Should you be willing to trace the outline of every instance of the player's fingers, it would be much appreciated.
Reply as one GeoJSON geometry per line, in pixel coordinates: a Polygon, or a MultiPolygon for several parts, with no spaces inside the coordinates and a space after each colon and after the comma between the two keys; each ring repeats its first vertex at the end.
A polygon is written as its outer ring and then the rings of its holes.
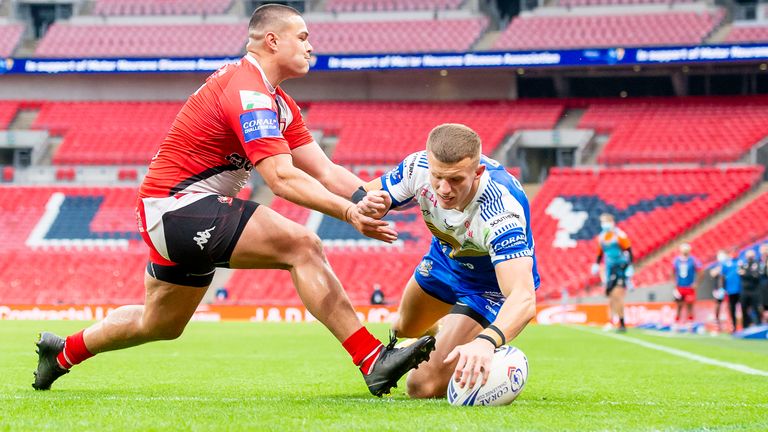
{"type": "Polygon", "coordinates": [[[467,359],[465,355],[464,355],[459,351],[457,351],[458,359],[457,365],[456,365],[455,369],[454,380],[458,382],[459,381],[461,380],[463,373],[463,369],[466,363],[467,359]]]}
{"type": "Polygon", "coordinates": [[[489,378],[490,372],[490,362],[486,361],[483,366],[482,373],[482,385],[486,384],[489,378]]]}
{"type": "Polygon", "coordinates": [[[472,370],[472,374],[469,380],[469,384],[470,388],[474,388],[475,385],[478,379],[484,378],[483,369],[483,361],[477,361],[474,366],[472,370]]]}
{"type": "Polygon", "coordinates": [[[467,360],[461,372],[461,378],[459,384],[459,388],[464,388],[473,375],[474,363],[474,359],[467,359],[467,360]]]}
{"type": "Polygon", "coordinates": [[[378,227],[389,226],[389,223],[386,221],[375,219],[365,215],[361,215],[360,217],[360,221],[362,224],[373,228],[378,227]]]}

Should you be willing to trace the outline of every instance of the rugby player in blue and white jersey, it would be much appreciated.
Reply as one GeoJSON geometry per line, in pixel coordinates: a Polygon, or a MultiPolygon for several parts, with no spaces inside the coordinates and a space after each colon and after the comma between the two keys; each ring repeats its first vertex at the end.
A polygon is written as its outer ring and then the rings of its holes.
{"type": "Polygon", "coordinates": [[[473,385],[478,378],[486,383],[494,350],[515,338],[535,315],[535,290],[539,284],[530,219],[529,203],[520,183],[497,162],[481,154],[481,140],[473,130],[461,124],[443,124],[432,130],[427,141],[427,149],[410,155],[393,170],[361,188],[359,206],[364,213],[381,218],[384,212],[367,209],[371,201],[363,197],[366,191],[382,189],[388,192],[395,210],[414,203],[419,204],[424,221],[433,235],[431,246],[405,287],[399,310],[399,318],[392,328],[398,337],[419,337],[430,331],[441,318],[442,326],[436,337],[436,349],[428,361],[409,374],[406,391],[413,398],[444,397],[451,376],[462,386],[473,385]]]}

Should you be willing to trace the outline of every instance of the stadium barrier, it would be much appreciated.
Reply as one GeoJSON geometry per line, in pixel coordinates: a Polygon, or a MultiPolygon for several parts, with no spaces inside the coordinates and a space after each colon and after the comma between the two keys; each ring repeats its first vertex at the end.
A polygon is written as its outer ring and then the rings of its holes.
{"type": "MultiPolygon", "coordinates": [[[[201,305],[192,318],[196,321],[240,321],[263,322],[311,322],[317,320],[302,306],[255,306],[233,305],[201,305]]],[[[99,320],[119,305],[12,305],[0,304],[0,320],[99,320]]],[[[583,304],[551,305],[543,304],[537,306],[537,314],[534,322],[542,324],[576,324],[601,325],[608,321],[607,304],[583,304]]],[[[626,323],[632,326],[653,323],[670,324],[674,322],[676,306],[671,302],[660,302],[656,303],[630,303],[625,306],[626,323]]],[[[382,306],[357,306],[356,309],[361,321],[372,323],[384,323],[393,322],[397,316],[397,305],[384,305],[382,306]]],[[[695,314],[696,321],[702,322],[710,321],[714,305],[713,301],[700,301],[696,303],[695,314]]],[[[726,312],[722,310],[724,318],[726,312]]]]}

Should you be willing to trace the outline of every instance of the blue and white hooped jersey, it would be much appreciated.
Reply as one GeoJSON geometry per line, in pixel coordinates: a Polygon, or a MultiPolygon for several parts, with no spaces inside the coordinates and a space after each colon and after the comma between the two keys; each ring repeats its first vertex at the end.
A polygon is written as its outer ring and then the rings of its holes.
{"type": "Polygon", "coordinates": [[[448,258],[453,270],[462,277],[477,283],[488,282],[497,287],[494,265],[504,261],[524,257],[533,257],[533,283],[537,289],[540,282],[534,251],[534,241],[530,226],[530,207],[520,182],[495,160],[482,156],[481,162],[486,168],[480,179],[478,190],[464,211],[444,209],[439,206],[431,183],[426,151],[421,151],[410,155],[394,169],[381,177],[383,187],[392,197],[393,207],[401,207],[415,202],[419,205],[426,225],[440,243],[443,254],[448,258]]]}
{"type": "Polygon", "coordinates": [[[694,283],[697,270],[701,267],[700,263],[695,257],[691,256],[684,258],[681,256],[677,256],[673,262],[674,272],[676,279],[676,285],[679,287],[691,287],[694,283]]]}

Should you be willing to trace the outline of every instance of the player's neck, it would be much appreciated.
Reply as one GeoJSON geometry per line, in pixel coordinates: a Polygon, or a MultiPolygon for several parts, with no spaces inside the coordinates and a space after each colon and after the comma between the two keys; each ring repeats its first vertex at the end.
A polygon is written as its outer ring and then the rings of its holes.
{"type": "Polygon", "coordinates": [[[270,61],[259,55],[259,53],[252,51],[250,51],[246,54],[256,61],[264,76],[273,89],[275,89],[286,79],[281,74],[279,66],[275,63],[270,61]]]}

